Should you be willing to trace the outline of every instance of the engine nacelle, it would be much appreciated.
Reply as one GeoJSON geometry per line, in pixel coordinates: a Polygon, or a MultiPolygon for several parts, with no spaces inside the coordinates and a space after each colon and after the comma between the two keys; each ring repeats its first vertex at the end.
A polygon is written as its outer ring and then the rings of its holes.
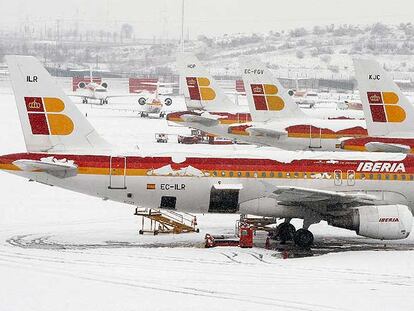
{"type": "Polygon", "coordinates": [[[359,207],[355,209],[348,216],[333,217],[327,221],[330,225],[356,231],[357,234],[366,237],[383,240],[394,240],[407,238],[411,231],[413,219],[413,216],[409,208],[405,205],[395,204],[397,205],[365,206],[359,207]]]}
{"type": "Polygon", "coordinates": [[[108,83],[106,82],[102,82],[101,85],[103,88],[107,89],[108,87],[108,83]]]}
{"type": "Polygon", "coordinates": [[[78,88],[84,89],[86,87],[86,83],[84,82],[79,82],[78,84],[78,88]]]}
{"type": "Polygon", "coordinates": [[[165,97],[164,103],[167,107],[168,106],[172,105],[172,99],[168,97],[166,99],[165,97]]]}

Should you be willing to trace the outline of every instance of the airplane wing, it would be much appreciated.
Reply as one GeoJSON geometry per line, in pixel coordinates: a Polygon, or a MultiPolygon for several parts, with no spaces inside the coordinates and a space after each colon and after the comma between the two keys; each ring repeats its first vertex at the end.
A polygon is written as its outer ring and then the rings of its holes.
{"type": "Polygon", "coordinates": [[[128,94],[115,94],[106,96],[105,99],[114,98],[129,97],[133,97],[137,98],[140,93],[136,92],[138,93],[128,94]]]}
{"type": "Polygon", "coordinates": [[[74,94],[67,94],[67,96],[72,97],[84,98],[91,99],[96,99],[93,97],[88,95],[74,94]]]}
{"type": "Polygon", "coordinates": [[[364,193],[349,193],[337,191],[322,190],[309,188],[305,188],[293,186],[278,186],[276,187],[265,182],[265,185],[269,194],[268,196],[276,200],[283,205],[310,206],[313,208],[325,208],[329,206],[340,207],[352,207],[364,205],[373,205],[376,198],[375,196],[364,193]]]}
{"type": "Polygon", "coordinates": [[[37,171],[40,172],[45,172],[51,175],[59,178],[63,178],[72,177],[77,175],[77,166],[71,163],[63,162],[54,162],[38,160],[27,160],[23,159],[21,160],[17,160],[12,163],[21,169],[21,170],[31,172],[37,171]]]}
{"type": "Polygon", "coordinates": [[[246,129],[246,131],[252,136],[265,136],[275,138],[279,138],[287,135],[287,132],[286,131],[274,130],[276,129],[262,128],[253,126],[246,129]]]}
{"type": "Polygon", "coordinates": [[[219,118],[216,117],[211,115],[202,115],[185,114],[180,117],[186,122],[198,123],[205,126],[215,126],[219,124],[219,118]]]}
{"type": "Polygon", "coordinates": [[[382,152],[401,153],[405,153],[407,154],[411,152],[411,147],[407,145],[379,142],[370,142],[365,144],[365,146],[368,152],[382,152]]]}

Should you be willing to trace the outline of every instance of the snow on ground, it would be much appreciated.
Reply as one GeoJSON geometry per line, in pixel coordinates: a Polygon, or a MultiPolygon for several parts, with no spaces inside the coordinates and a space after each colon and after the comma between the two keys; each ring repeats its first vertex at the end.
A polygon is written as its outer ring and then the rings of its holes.
{"type": "MultiPolygon", "coordinates": [[[[39,310],[293,310],[411,310],[414,300],[412,293],[414,286],[414,238],[399,242],[388,243],[385,247],[377,241],[357,237],[353,232],[329,227],[325,222],[311,227],[315,234],[316,246],[308,256],[301,258],[290,252],[291,258],[284,260],[280,251],[263,249],[263,235],[258,235],[256,247],[252,249],[228,248],[202,249],[204,233],[232,234],[237,215],[197,215],[201,233],[163,236],[137,235],[141,219],[133,215],[133,207],[30,182],[3,172],[0,176],[1,193],[0,226],[0,310],[39,310]]],[[[80,106],[94,126],[106,139],[124,146],[138,145],[142,148],[166,148],[179,145],[153,144],[154,132],[172,131],[177,134],[184,129],[167,127],[165,120],[142,119],[130,113],[94,109],[89,106],[80,106]]],[[[2,154],[25,150],[11,89],[3,86],[0,90],[0,102],[2,106],[0,148],[2,154]]]]}

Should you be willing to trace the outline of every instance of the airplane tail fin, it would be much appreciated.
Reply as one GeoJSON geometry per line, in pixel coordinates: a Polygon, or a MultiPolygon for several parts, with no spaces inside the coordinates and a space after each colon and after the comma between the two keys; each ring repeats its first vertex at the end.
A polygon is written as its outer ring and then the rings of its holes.
{"type": "Polygon", "coordinates": [[[280,119],[291,118],[306,117],[305,113],[297,105],[287,91],[273,75],[270,71],[263,63],[245,58],[240,60],[240,63],[242,71],[242,76],[244,83],[250,112],[253,122],[263,122],[280,119]]]}
{"type": "Polygon", "coordinates": [[[414,134],[414,109],[406,96],[402,93],[400,89],[387,72],[375,60],[361,59],[354,59],[355,72],[368,130],[369,135],[374,136],[385,136],[410,132],[412,134],[414,134]]]}
{"type": "Polygon", "coordinates": [[[239,109],[238,105],[231,101],[219,86],[216,80],[208,72],[194,55],[189,53],[180,53],[177,58],[178,69],[180,74],[180,84],[183,88],[185,98],[188,109],[199,109],[209,111],[229,111],[236,111],[239,109]]]}
{"type": "Polygon", "coordinates": [[[27,151],[32,152],[60,152],[108,148],[109,145],[98,135],[96,131],[63,91],[56,83],[51,76],[37,59],[31,56],[7,56],[6,60],[8,64],[11,82],[14,91],[15,99],[22,128],[26,145],[27,151]]]}

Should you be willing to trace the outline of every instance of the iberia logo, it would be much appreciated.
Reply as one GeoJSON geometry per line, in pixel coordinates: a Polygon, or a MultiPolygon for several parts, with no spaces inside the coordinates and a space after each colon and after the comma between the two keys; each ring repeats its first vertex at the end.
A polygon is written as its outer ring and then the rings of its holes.
{"type": "Polygon", "coordinates": [[[284,101],[281,97],[277,96],[278,92],[278,88],[274,85],[268,84],[251,84],[251,88],[254,102],[256,110],[266,110],[279,111],[283,109],[285,105],[284,101]]]}
{"type": "Polygon", "coordinates": [[[208,101],[213,100],[216,98],[216,94],[214,90],[210,87],[210,81],[208,78],[202,77],[187,77],[186,80],[189,91],[191,101],[192,100],[203,100],[208,101]]]}
{"type": "Polygon", "coordinates": [[[61,113],[64,110],[65,106],[63,101],[57,98],[42,97],[26,97],[24,98],[32,133],[35,135],[68,135],[72,133],[74,128],[73,121],[67,116],[61,113]]]}
{"type": "Polygon", "coordinates": [[[373,122],[403,122],[406,118],[406,114],[403,108],[398,105],[399,99],[398,95],[393,92],[367,92],[367,95],[373,122]]]}

